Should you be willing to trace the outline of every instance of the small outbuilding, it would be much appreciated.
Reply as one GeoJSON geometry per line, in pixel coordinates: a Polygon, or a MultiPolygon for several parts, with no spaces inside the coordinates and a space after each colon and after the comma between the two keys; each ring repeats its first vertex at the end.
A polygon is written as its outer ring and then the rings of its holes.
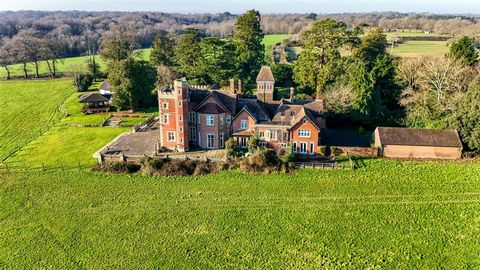
{"type": "Polygon", "coordinates": [[[112,87],[108,79],[105,79],[102,83],[99,88],[99,91],[101,95],[112,95],[112,87]]]}
{"type": "Polygon", "coordinates": [[[390,158],[415,158],[438,159],[461,159],[462,145],[457,131],[453,129],[418,129],[408,128],[378,127],[374,133],[374,144],[378,149],[379,156],[390,158]]]}
{"type": "Polygon", "coordinates": [[[110,109],[109,98],[97,93],[90,93],[88,94],[82,95],[79,99],[80,104],[81,103],[85,103],[86,104],[83,109],[83,112],[89,114],[93,113],[108,112],[110,109]]]}

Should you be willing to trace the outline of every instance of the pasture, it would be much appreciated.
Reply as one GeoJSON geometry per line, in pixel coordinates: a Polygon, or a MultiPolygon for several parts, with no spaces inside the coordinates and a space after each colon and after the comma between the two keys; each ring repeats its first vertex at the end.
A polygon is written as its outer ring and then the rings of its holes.
{"type": "Polygon", "coordinates": [[[0,82],[0,161],[4,159],[46,131],[50,128],[63,117],[60,106],[75,90],[70,80],[62,79],[56,80],[39,80],[17,81],[0,82]]]}
{"type": "Polygon", "coordinates": [[[233,171],[198,177],[148,177],[140,175],[113,175],[79,171],[0,174],[0,198],[1,202],[0,259],[2,267],[9,268],[100,269],[150,269],[154,268],[177,269],[245,268],[284,269],[384,268],[391,269],[474,269],[480,267],[480,218],[480,167],[478,163],[434,162],[403,162],[375,160],[367,162],[367,167],[356,170],[323,171],[305,170],[290,174],[251,175],[233,171]]]}
{"type": "Polygon", "coordinates": [[[393,55],[403,57],[409,57],[432,56],[439,56],[444,54],[448,52],[448,47],[446,41],[407,41],[395,46],[394,48],[390,47],[386,50],[393,55]]]}

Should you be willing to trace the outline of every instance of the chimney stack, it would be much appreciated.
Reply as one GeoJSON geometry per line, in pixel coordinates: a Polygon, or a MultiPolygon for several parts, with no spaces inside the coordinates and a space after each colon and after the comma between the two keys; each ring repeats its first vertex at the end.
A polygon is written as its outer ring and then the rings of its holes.
{"type": "Polygon", "coordinates": [[[240,80],[238,80],[238,92],[237,93],[241,95],[242,93],[242,81],[240,80]]]}
{"type": "Polygon", "coordinates": [[[234,79],[230,79],[230,90],[232,94],[235,94],[236,93],[235,88],[235,83],[234,79]]]}
{"type": "Polygon", "coordinates": [[[293,100],[294,96],[294,89],[292,86],[290,89],[290,100],[293,100]]]}

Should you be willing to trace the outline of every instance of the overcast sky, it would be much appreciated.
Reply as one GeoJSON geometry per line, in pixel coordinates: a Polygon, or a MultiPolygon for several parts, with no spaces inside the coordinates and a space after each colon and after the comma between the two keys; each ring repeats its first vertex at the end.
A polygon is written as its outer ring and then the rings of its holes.
{"type": "Polygon", "coordinates": [[[360,12],[383,11],[418,12],[468,14],[480,14],[480,0],[0,0],[0,10],[91,10],[100,11],[104,10],[127,11],[154,11],[188,13],[214,13],[228,11],[232,13],[241,13],[248,9],[256,8],[263,13],[306,13],[310,12],[321,13],[360,12]]]}

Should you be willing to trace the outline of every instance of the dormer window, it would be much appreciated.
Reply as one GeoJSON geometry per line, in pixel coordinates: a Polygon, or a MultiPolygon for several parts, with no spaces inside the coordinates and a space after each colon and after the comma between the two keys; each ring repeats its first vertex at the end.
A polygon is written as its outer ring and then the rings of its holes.
{"type": "Polygon", "coordinates": [[[293,111],[291,111],[290,114],[291,117],[294,117],[295,116],[295,112],[293,111]]]}
{"type": "Polygon", "coordinates": [[[303,118],[303,122],[304,124],[308,121],[307,120],[306,118],[303,118]]]}

